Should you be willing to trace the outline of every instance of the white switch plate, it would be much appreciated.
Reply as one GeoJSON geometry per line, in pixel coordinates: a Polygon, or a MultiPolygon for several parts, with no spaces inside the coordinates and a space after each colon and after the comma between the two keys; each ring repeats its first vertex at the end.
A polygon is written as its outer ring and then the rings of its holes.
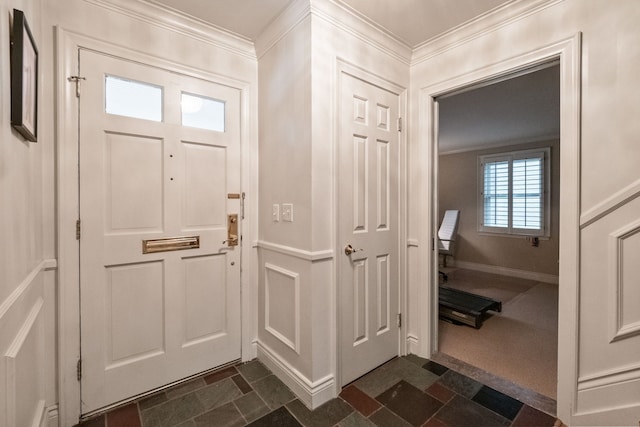
{"type": "Polygon", "coordinates": [[[282,204],[282,220],[286,222],[293,222],[293,205],[289,203],[284,203],[286,204],[282,204]]]}
{"type": "Polygon", "coordinates": [[[272,218],[273,222],[279,222],[280,220],[280,205],[278,204],[273,204],[272,209],[272,218]]]}

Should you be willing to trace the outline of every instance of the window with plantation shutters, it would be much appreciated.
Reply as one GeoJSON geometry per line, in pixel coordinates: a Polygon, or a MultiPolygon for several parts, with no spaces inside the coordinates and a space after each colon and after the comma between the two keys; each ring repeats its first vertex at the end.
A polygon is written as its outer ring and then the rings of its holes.
{"type": "Polygon", "coordinates": [[[549,181],[548,176],[549,148],[535,150],[531,150],[480,156],[479,161],[480,196],[478,201],[479,221],[479,231],[485,232],[534,236],[549,236],[549,181]]]}

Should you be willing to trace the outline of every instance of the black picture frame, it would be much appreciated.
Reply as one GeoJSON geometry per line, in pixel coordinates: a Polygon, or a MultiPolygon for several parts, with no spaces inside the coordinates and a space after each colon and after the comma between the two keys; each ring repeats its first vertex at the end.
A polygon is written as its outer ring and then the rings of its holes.
{"type": "Polygon", "coordinates": [[[11,47],[11,124],[27,141],[37,142],[38,105],[38,50],[23,11],[13,9],[13,25],[11,47]]]}

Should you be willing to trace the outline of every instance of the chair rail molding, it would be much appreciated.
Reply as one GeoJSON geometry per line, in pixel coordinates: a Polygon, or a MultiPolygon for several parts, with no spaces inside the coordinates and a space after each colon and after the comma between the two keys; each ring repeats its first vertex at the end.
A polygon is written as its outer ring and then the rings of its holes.
{"type": "Polygon", "coordinates": [[[270,242],[262,240],[258,240],[253,246],[266,251],[275,252],[304,260],[313,262],[330,260],[334,258],[335,255],[333,250],[329,249],[317,251],[309,251],[285,245],[270,242]]]}

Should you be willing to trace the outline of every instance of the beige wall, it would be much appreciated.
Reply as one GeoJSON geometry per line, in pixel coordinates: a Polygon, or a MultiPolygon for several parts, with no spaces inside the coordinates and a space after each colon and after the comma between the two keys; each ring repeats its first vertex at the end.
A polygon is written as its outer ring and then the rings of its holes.
{"type": "Polygon", "coordinates": [[[560,176],[559,141],[555,140],[486,150],[439,155],[439,219],[442,219],[445,209],[460,209],[460,219],[454,260],[558,276],[559,226],[559,184],[560,176]],[[551,147],[551,232],[549,238],[541,238],[538,247],[533,247],[525,237],[499,236],[478,232],[478,155],[522,150],[539,147],[551,147]]]}

